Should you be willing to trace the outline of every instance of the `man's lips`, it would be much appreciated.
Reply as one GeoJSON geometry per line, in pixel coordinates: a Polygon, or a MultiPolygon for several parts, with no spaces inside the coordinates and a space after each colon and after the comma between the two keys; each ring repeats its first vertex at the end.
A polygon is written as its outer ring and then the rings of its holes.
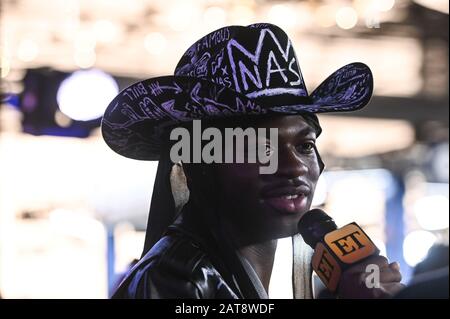
{"type": "Polygon", "coordinates": [[[307,185],[303,184],[299,186],[285,186],[273,188],[266,190],[262,192],[262,197],[265,198],[282,197],[300,195],[308,196],[310,192],[310,188],[307,185]]]}
{"type": "Polygon", "coordinates": [[[306,185],[299,186],[287,186],[275,188],[263,192],[262,196],[264,201],[275,209],[279,211],[290,213],[297,213],[301,211],[306,211],[307,207],[307,203],[308,197],[310,193],[310,188],[306,185]]]}

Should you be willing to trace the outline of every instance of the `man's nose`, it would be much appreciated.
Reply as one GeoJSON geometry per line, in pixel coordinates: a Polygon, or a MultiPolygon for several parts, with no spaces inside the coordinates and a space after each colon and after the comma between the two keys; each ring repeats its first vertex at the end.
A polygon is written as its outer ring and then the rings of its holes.
{"type": "Polygon", "coordinates": [[[281,150],[278,155],[279,156],[278,161],[278,169],[276,174],[280,176],[291,178],[296,178],[294,177],[302,176],[308,173],[309,169],[305,162],[297,152],[293,146],[289,146],[281,150]]]}

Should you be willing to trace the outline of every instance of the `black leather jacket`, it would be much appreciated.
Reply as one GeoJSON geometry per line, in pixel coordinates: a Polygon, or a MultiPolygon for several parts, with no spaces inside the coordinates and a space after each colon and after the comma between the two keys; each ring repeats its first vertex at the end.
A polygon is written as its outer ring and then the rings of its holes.
{"type": "Polygon", "coordinates": [[[212,263],[205,251],[195,239],[185,233],[178,231],[171,231],[158,242],[130,271],[121,283],[112,298],[130,298],[134,299],[145,298],[159,299],[186,298],[205,298],[234,299],[243,298],[238,288],[232,289],[212,263]]]}

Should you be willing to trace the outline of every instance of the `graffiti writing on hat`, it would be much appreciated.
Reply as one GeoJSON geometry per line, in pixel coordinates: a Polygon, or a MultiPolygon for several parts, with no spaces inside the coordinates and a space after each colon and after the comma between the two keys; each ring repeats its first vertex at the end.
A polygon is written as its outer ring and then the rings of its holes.
{"type": "Polygon", "coordinates": [[[204,49],[209,49],[214,46],[218,44],[226,41],[230,39],[230,32],[228,28],[223,28],[219,30],[218,30],[207,35],[197,42],[197,51],[200,51],[204,49]]]}
{"type": "Polygon", "coordinates": [[[165,92],[166,91],[171,91],[176,94],[182,93],[183,91],[179,85],[175,82],[173,82],[173,85],[160,85],[158,80],[154,82],[152,82],[148,84],[151,93],[153,96],[157,96],[165,92]]]}
{"type": "Polygon", "coordinates": [[[137,83],[124,90],[120,104],[116,102],[111,112],[119,111],[123,117],[124,123],[115,123],[114,127],[126,128],[130,127],[136,123],[146,120],[159,120],[162,122],[161,127],[172,124],[206,116],[211,116],[213,117],[230,115],[234,113],[261,114],[266,112],[255,101],[234,95],[230,96],[230,91],[226,91],[223,87],[212,87],[207,83],[203,84],[200,82],[190,84],[162,78],[159,80],[153,79],[137,83]],[[189,97],[189,103],[181,102],[176,103],[176,95],[181,94],[189,97]],[[134,108],[132,105],[138,105],[134,108]]]}
{"type": "Polygon", "coordinates": [[[229,76],[228,65],[222,65],[222,64],[224,60],[224,49],[222,49],[219,54],[216,55],[211,63],[211,81],[222,86],[229,87],[233,86],[231,80],[229,76]]]}
{"type": "Polygon", "coordinates": [[[122,93],[123,96],[128,98],[131,101],[140,97],[148,94],[148,92],[143,83],[138,83],[138,84],[131,86],[125,89],[122,93]]]}
{"type": "Polygon", "coordinates": [[[236,90],[245,94],[249,97],[268,96],[283,94],[290,94],[298,96],[305,96],[307,95],[303,79],[296,60],[295,54],[289,39],[284,40],[286,43],[284,47],[274,33],[269,29],[261,29],[255,51],[253,52],[245,47],[235,39],[231,39],[227,45],[228,54],[234,82],[236,90]]]}

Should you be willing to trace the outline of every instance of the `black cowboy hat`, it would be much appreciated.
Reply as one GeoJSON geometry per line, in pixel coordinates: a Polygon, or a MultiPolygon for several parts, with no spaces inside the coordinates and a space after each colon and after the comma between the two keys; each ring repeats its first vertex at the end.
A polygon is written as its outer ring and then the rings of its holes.
{"type": "Polygon", "coordinates": [[[232,116],[259,115],[271,113],[294,114],[353,111],[364,107],[370,100],[373,89],[373,78],[370,69],[364,63],[351,63],[334,72],[309,95],[291,42],[285,32],[275,25],[267,24],[254,24],[249,26],[232,26],[222,28],[208,34],[193,44],[182,57],[175,70],[175,75],[152,78],[136,83],[125,89],[110,103],[105,112],[102,122],[102,133],[106,142],[115,152],[130,158],[144,160],[158,160],[167,128],[196,119],[208,119],[232,116]]]}

